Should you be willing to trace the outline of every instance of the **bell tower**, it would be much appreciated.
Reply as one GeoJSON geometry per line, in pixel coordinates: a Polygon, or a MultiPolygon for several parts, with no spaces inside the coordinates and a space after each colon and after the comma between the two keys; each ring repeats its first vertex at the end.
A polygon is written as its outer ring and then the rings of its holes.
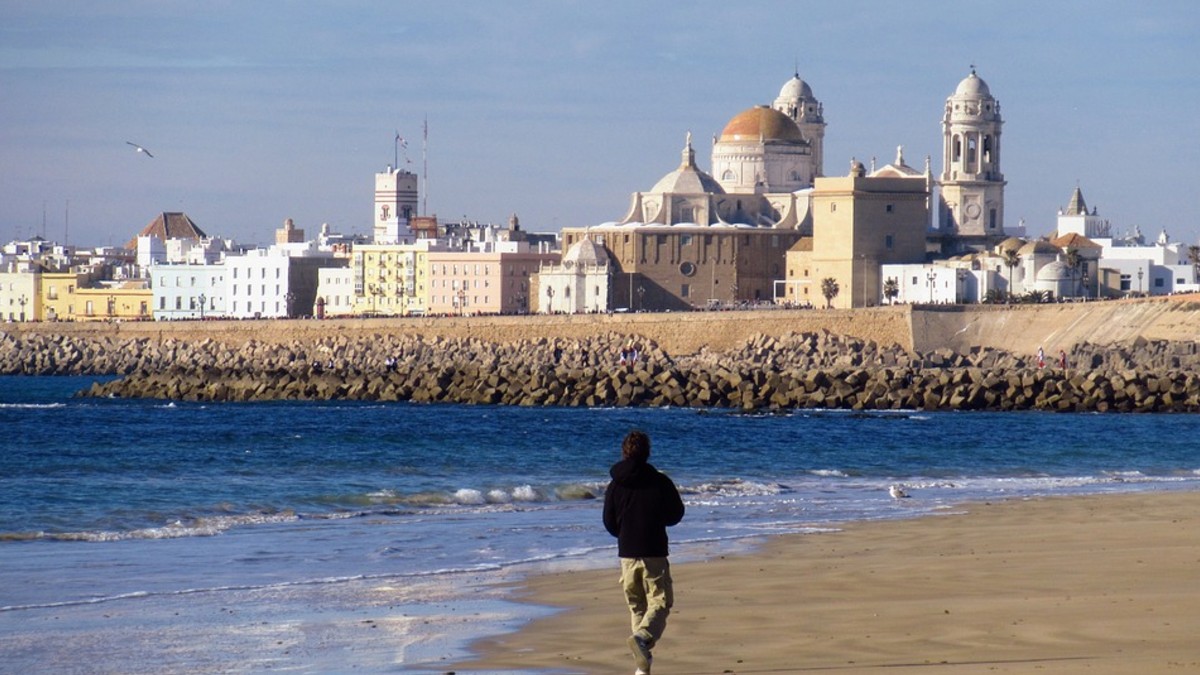
{"type": "Polygon", "coordinates": [[[947,99],[943,119],[943,169],[939,182],[941,190],[938,225],[943,251],[947,253],[986,249],[1004,239],[1003,201],[1005,181],[1001,168],[1001,125],[1000,103],[991,95],[988,85],[972,68],[970,75],[961,81],[953,94],[947,99]]]}

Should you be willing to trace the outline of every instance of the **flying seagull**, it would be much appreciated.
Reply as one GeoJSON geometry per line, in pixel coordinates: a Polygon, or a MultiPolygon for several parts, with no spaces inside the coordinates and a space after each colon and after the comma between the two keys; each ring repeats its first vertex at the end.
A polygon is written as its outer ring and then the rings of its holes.
{"type": "Polygon", "coordinates": [[[145,154],[147,157],[152,158],[154,157],[150,152],[143,147],[135,143],[126,140],[127,145],[129,145],[135,148],[136,152],[145,154]]]}

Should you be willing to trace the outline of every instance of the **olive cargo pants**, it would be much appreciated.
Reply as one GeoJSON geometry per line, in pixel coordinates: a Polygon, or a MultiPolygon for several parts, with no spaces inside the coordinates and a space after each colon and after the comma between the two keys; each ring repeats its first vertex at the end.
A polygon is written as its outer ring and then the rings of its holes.
{"type": "Polygon", "coordinates": [[[665,556],[645,558],[621,558],[621,583],[631,614],[632,633],[643,636],[652,647],[661,637],[674,600],[669,562],[665,556]]]}

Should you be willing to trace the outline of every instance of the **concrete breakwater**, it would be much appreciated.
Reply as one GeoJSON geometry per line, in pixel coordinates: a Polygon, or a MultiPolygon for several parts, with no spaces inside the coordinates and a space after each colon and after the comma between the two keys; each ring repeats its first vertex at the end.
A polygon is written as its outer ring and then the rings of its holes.
{"type": "Polygon", "coordinates": [[[1121,344],[1076,344],[1067,355],[1068,368],[1060,368],[1057,354],[1048,354],[1041,369],[1032,357],[989,348],[975,348],[961,354],[945,348],[923,353],[822,332],[757,335],[730,349],[673,356],[644,336],[612,332],[581,338],[547,338],[496,343],[480,339],[381,334],[277,343],[248,342],[235,346],[210,340],[94,339],[50,335],[0,336],[0,374],[119,374],[120,379],[94,385],[83,395],[205,401],[336,400],[439,402],[517,405],[730,407],[745,410],[812,408],[880,410],[885,409],[1112,411],[1200,411],[1200,350],[1195,343],[1136,340],[1121,344]]]}

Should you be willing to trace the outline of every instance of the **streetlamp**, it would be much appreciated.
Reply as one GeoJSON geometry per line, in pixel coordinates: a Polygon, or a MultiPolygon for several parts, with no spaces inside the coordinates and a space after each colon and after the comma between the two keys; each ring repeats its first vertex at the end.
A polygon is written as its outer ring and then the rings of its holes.
{"type": "Polygon", "coordinates": [[[927,273],[926,277],[928,282],[930,298],[929,301],[932,305],[934,301],[934,283],[937,277],[936,272],[931,268],[927,273]]]}
{"type": "Polygon", "coordinates": [[[553,287],[548,286],[547,289],[548,303],[547,310],[546,314],[553,314],[553,303],[554,291],[553,287]]]}
{"type": "Polygon", "coordinates": [[[638,305],[637,309],[640,311],[644,309],[644,301],[643,301],[646,290],[642,285],[637,286],[638,305]]]}
{"type": "Polygon", "coordinates": [[[1139,297],[1143,291],[1143,287],[1142,282],[1144,273],[1143,269],[1139,266],[1137,273],[1139,284],[1138,291],[1139,297]]]}
{"type": "Polygon", "coordinates": [[[200,315],[200,319],[203,320],[204,318],[205,304],[207,300],[207,296],[202,292],[198,297],[199,303],[200,315]]]}
{"type": "Polygon", "coordinates": [[[959,268],[956,272],[958,283],[956,290],[957,299],[956,300],[958,303],[965,304],[966,293],[965,292],[965,281],[968,274],[966,270],[959,268]]]}
{"type": "Polygon", "coordinates": [[[18,303],[20,307],[20,321],[23,322],[25,321],[25,313],[24,309],[27,302],[27,298],[23,293],[18,300],[18,303]]]}
{"type": "Polygon", "coordinates": [[[862,307],[866,307],[867,302],[866,299],[866,264],[865,260],[866,258],[865,254],[857,254],[855,258],[858,258],[861,271],[860,281],[861,283],[861,293],[862,307]]]}
{"type": "Polygon", "coordinates": [[[460,316],[464,316],[465,314],[466,293],[465,289],[460,289],[458,292],[459,306],[459,310],[460,316]]]}

